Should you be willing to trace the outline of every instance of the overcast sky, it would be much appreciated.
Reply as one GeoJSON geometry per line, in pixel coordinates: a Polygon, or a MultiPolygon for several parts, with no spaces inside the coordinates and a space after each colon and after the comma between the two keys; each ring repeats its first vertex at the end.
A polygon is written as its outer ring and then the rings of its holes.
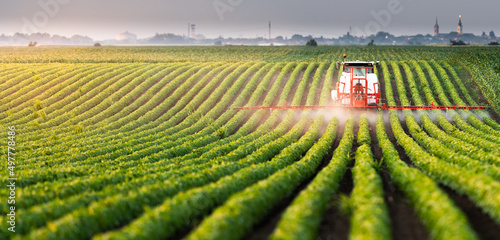
{"type": "Polygon", "coordinates": [[[346,0],[342,1],[326,0],[154,0],[0,0],[0,34],[12,35],[16,32],[30,33],[34,31],[69,36],[76,34],[86,35],[96,40],[111,39],[121,32],[127,31],[137,34],[140,39],[152,36],[156,33],[166,33],[187,34],[187,22],[196,24],[196,33],[211,37],[268,37],[268,21],[272,21],[272,36],[290,36],[295,33],[317,37],[337,37],[346,33],[351,25],[355,35],[370,35],[378,30],[387,31],[395,35],[432,34],[436,16],[439,18],[440,32],[456,31],[459,13],[461,14],[465,33],[479,34],[493,30],[500,35],[500,0],[346,0]]]}

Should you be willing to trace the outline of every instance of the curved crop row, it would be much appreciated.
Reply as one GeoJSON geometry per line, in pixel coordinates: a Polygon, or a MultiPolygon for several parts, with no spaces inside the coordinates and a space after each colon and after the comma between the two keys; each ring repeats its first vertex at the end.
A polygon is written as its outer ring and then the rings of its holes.
{"type": "Polygon", "coordinates": [[[352,214],[350,218],[351,227],[349,237],[352,239],[392,239],[389,215],[384,199],[383,187],[381,178],[375,169],[375,164],[372,152],[370,148],[371,142],[368,126],[368,119],[363,114],[360,118],[358,136],[357,141],[359,145],[355,155],[355,165],[352,171],[353,175],[354,187],[349,200],[349,207],[352,214]]]}
{"type": "Polygon", "coordinates": [[[354,119],[351,117],[346,121],[344,133],[338,147],[335,150],[329,164],[325,168],[321,170],[311,183],[299,194],[287,208],[273,233],[271,239],[315,239],[324,213],[332,196],[337,190],[340,184],[340,181],[344,174],[350,161],[349,154],[352,148],[354,137],[353,131],[354,119]]]}
{"type": "Polygon", "coordinates": [[[477,237],[469,225],[465,216],[438,186],[434,181],[417,169],[408,167],[404,162],[400,160],[399,155],[394,146],[390,141],[385,131],[385,124],[383,116],[379,114],[376,121],[376,129],[378,141],[378,145],[382,148],[384,160],[383,161],[389,171],[392,180],[407,199],[409,199],[414,210],[429,232],[432,239],[450,239],[454,238],[467,239],[477,239],[477,237]]]}
{"type": "MultiPolygon", "coordinates": [[[[170,183],[155,184],[141,189],[141,194],[132,193],[126,197],[120,195],[108,198],[91,204],[88,209],[93,209],[92,212],[101,211],[111,211],[122,214],[122,219],[131,219],[143,210],[135,208],[135,211],[124,212],[120,210],[127,206],[122,204],[132,203],[136,204],[139,202],[147,201],[149,205],[154,205],[158,201],[160,196],[167,196],[181,190],[179,188],[186,190],[193,187],[201,186],[225,176],[259,161],[264,161],[275,154],[275,150],[280,150],[275,146],[286,146],[301,133],[301,130],[296,130],[292,133],[288,134],[286,138],[281,138],[259,149],[259,154],[254,153],[251,158],[243,159],[232,164],[227,163],[235,161],[230,159],[224,160],[226,164],[223,164],[218,167],[204,168],[204,170],[191,174],[189,174],[175,180],[176,184],[170,183]],[[108,206],[106,207],[100,207],[96,210],[96,206],[108,206]],[[166,189],[165,186],[171,186],[166,189]]],[[[82,235],[75,233],[76,228],[68,226],[78,226],[77,222],[83,223],[88,221],[87,219],[92,219],[96,217],[89,213],[87,209],[83,208],[75,211],[71,214],[56,221],[62,228],[57,229],[65,229],[64,225],[74,230],[70,231],[73,237],[80,236],[87,236],[93,232],[97,233],[96,225],[88,227],[89,231],[82,235]]],[[[46,234],[66,234],[62,231],[53,232],[48,229],[41,228],[30,236],[43,236],[46,234]]],[[[281,131],[274,131],[270,133],[274,135],[283,134],[293,117],[294,116],[289,114],[288,120],[281,125],[281,131]]],[[[101,229],[116,225],[116,222],[110,220],[98,226],[101,229]]],[[[305,81],[302,85],[306,85],[305,81]]]]}

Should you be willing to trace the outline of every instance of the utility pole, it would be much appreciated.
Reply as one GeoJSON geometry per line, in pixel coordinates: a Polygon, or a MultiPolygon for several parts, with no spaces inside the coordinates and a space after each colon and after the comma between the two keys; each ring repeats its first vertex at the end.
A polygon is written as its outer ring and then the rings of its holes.
{"type": "Polygon", "coordinates": [[[271,21],[269,21],[269,40],[271,40],[271,21]]]}

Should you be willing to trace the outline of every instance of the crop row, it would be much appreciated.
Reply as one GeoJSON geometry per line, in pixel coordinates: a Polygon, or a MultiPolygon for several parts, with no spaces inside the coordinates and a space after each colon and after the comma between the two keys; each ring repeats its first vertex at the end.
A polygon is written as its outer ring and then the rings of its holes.
{"type": "MultiPolygon", "coordinates": [[[[431,153],[446,160],[463,166],[467,166],[478,171],[483,171],[489,173],[496,178],[498,178],[500,172],[493,166],[483,165],[482,163],[473,160],[467,156],[471,149],[474,149],[474,146],[469,146],[468,148],[459,141],[449,136],[434,125],[427,114],[420,109],[419,113],[421,120],[430,134],[448,143],[449,146],[463,153],[463,155],[459,155],[437,140],[433,139],[423,132],[416,121],[413,115],[405,111],[406,112],[405,116],[407,124],[413,137],[431,153]]],[[[398,82],[398,86],[402,86],[397,88],[402,102],[407,100],[402,78],[399,72],[399,67],[394,61],[392,65],[396,75],[396,81],[398,82]]],[[[420,96],[416,90],[415,84],[411,71],[407,71],[407,80],[412,90],[413,99],[418,104],[422,104],[420,96]]],[[[483,153],[476,149],[476,155],[478,159],[493,161],[494,162],[500,160],[495,156],[487,153],[483,153]]],[[[425,83],[423,89],[428,90],[425,78],[420,80],[425,83]]]]}
{"type": "MultiPolygon", "coordinates": [[[[79,196],[79,198],[69,198],[63,205],[59,200],[52,203],[46,204],[46,206],[40,205],[40,207],[35,207],[30,210],[31,214],[27,214],[23,215],[23,219],[31,219],[31,222],[28,222],[30,226],[40,226],[40,223],[44,223],[43,218],[41,219],[37,216],[44,216],[48,215],[52,218],[59,216],[66,211],[71,209],[81,204],[89,203],[94,200],[104,197],[111,192],[117,192],[117,190],[122,189],[126,191],[130,189],[131,185],[136,185],[140,182],[134,181],[131,182],[136,184],[125,183],[123,187],[117,186],[112,186],[107,190],[103,191],[105,194],[100,193],[96,194],[84,194],[79,196]],[[54,208],[59,210],[55,213],[52,210],[49,215],[47,211],[45,214],[36,214],[46,210],[43,209],[54,209],[54,208]],[[61,206],[66,206],[62,209],[61,206]]],[[[169,179],[164,177],[156,175],[152,175],[149,182],[156,182],[162,179],[169,179]]],[[[249,146],[245,146],[247,147],[239,150],[242,154],[248,154],[249,146]]],[[[237,154],[232,154],[232,156],[238,158],[245,155],[237,154]]],[[[275,134],[279,134],[280,131],[277,129],[275,134]]],[[[192,169],[187,168],[188,172],[192,172],[192,169]]],[[[216,159],[214,163],[222,160],[220,159],[216,159]]],[[[263,139],[262,143],[266,143],[266,139],[263,139]]],[[[285,130],[286,126],[281,130],[281,132],[285,130]]],[[[271,138],[267,138],[268,141],[271,138]]],[[[276,89],[278,87],[273,87],[276,89]]],[[[165,175],[169,174],[162,174],[165,175]]]]}
{"type": "Polygon", "coordinates": [[[337,190],[340,184],[341,179],[345,172],[350,161],[349,154],[352,148],[354,137],[353,131],[354,119],[351,117],[346,121],[344,133],[338,147],[335,150],[329,164],[319,172],[308,186],[302,191],[299,194],[287,208],[272,235],[270,239],[315,239],[324,213],[332,196],[337,190]]]}
{"type": "Polygon", "coordinates": [[[376,165],[373,158],[373,154],[370,148],[371,142],[369,132],[368,119],[363,114],[360,118],[358,136],[357,141],[359,146],[355,154],[355,165],[352,170],[354,186],[350,197],[348,206],[351,213],[350,220],[351,226],[349,235],[351,239],[392,239],[390,221],[387,207],[384,201],[384,195],[382,181],[375,168],[376,165]]]}
{"type": "MultiPolygon", "coordinates": [[[[444,162],[438,158],[428,153],[411,138],[406,134],[401,125],[399,117],[396,113],[391,113],[390,120],[393,132],[399,145],[403,147],[406,153],[415,164],[419,168],[436,181],[449,187],[462,194],[466,194],[498,223],[500,222],[500,202],[497,200],[500,196],[500,184],[496,181],[489,177],[479,173],[473,173],[464,168],[444,162]]],[[[394,96],[392,95],[387,95],[388,101],[394,96]]]]}
{"type": "MultiPolygon", "coordinates": [[[[221,165],[220,167],[216,168],[204,168],[204,170],[188,175],[185,176],[181,178],[177,178],[176,182],[183,180],[181,179],[186,179],[185,181],[191,181],[196,180],[196,182],[200,182],[199,184],[203,184],[200,181],[204,179],[212,179],[214,180],[221,177],[230,172],[236,171],[239,167],[240,168],[247,166],[252,163],[247,161],[239,161],[239,163],[235,162],[234,164],[226,165],[221,165]],[[190,178],[190,175],[194,175],[192,176],[190,178]]],[[[159,185],[155,183],[155,186],[149,186],[145,189],[144,187],[143,190],[149,189],[147,190],[149,194],[145,195],[141,194],[140,196],[145,198],[149,198],[146,196],[156,196],[154,193],[158,194],[158,190],[154,190],[157,188],[161,188],[159,189],[165,188],[160,186],[166,186],[163,184],[159,185]]],[[[287,124],[286,124],[281,127],[281,131],[272,132],[273,136],[275,134],[279,134],[285,130],[287,124]]],[[[262,153],[267,153],[261,156],[265,157],[269,157],[272,152],[273,151],[265,150],[267,151],[262,151],[262,153]]],[[[284,144],[283,140],[284,141],[287,142],[291,140],[287,137],[286,139],[280,140],[280,144],[284,144]]],[[[165,185],[172,186],[175,190],[175,188],[179,187],[178,184],[167,184],[165,185]]],[[[302,131],[300,130],[296,130],[296,133],[291,135],[294,136],[302,131]]],[[[130,196],[132,197],[128,197],[125,199],[137,199],[136,197],[130,196]]],[[[181,185],[186,187],[190,185],[186,182],[186,184],[181,185]]],[[[291,116],[286,119],[293,119],[293,115],[289,115],[291,116]]],[[[114,206],[113,209],[119,209],[118,206],[114,206]]],[[[89,208],[93,206],[94,204],[98,204],[98,202],[97,203],[93,203],[89,208]]],[[[117,195],[116,198],[114,197],[110,199],[118,199],[117,195]]],[[[227,160],[223,161],[231,162],[228,158],[227,160]]],[[[125,198],[123,196],[119,198],[121,199],[125,198]]],[[[307,84],[307,82],[306,81],[303,85],[307,84]]],[[[262,139],[263,142],[266,139],[262,139]]],[[[219,159],[220,162],[223,159],[219,159]]],[[[161,192],[159,193],[164,192],[164,191],[159,191],[161,192]]],[[[257,161],[258,159],[254,160],[257,161]]],[[[166,190],[165,191],[168,191],[168,189],[166,190]]],[[[61,221],[63,221],[62,218],[61,221]]],[[[274,143],[277,144],[279,143],[274,143]]],[[[254,159],[253,157],[252,160],[254,159]]],[[[131,194],[134,195],[136,194],[131,194]]],[[[99,205],[94,205],[97,206],[99,205]]]]}
{"type": "Polygon", "coordinates": [[[389,139],[385,131],[385,122],[383,116],[379,114],[376,120],[376,128],[378,143],[383,152],[383,158],[384,164],[387,168],[391,177],[391,181],[395,183],[398,188],[409,201],[412,207],[429,232],[432,239],[451,239],[455,238],[468,239],[477,239],[477,237],[471,228],[465,216],[439,187],[434,181],[417,169],[409,167],[401,160],[393,144],[389,139]]]}
{"type": "MultiPolygon", "coordinates": [[[[46,107],[52,105],[56,100],[61,98],[60,94],[61,90],[67,87],[71,87],[75,86],[74,89],[76,89],[81,86],[85,84],[85,82],[79,81],[82,77],[104,68],[107,66],[98,66],[90,65],[77,68],[73,71],[60,73],[62,72],[55,73],[60,76],[58,77],[56,76],[55,82],[57,82],[56,85],[42,91],[37,91],[29,97],[35,100],[35,104],[39,104],[39,106],[43,112],[45,116],[50,113],[51,109],[46,107]]],[[[28,123],[34,119],[30,116],[29,116],[32,112],[30,108],[33,106],[33,101],[27,101],[11,109],[12,113],[9,119],[13,124],[18,125],[28,123]]]]}
{"type": "MultiPolygon", "coordinates": [[[[28,226],[40,226],[45,223],[46,219],[52,219],[60,216],[69,210],[73,209],[78,206],[85,205],[102,198],[109,196],[110,192],[119,193],[120,191],[124,193],[131,190],[133,186],[139,187],[142,181],[142,185],[147,183],[144,178],[139,178],[126,183],[115,186],[111,186],[100,193],[86,193],[70,198],[65,201],[58,200],[32,208],[28,212],[22,211],[21,215],[24,220],[19,226],[21,227],[20,232],[25,234],[28,226]],[[49,212],[46,211],[50,209],[54,209],[49,212]],[[41,216],[45,216],[45,218],[40,218],[41,216]],[[55,208],[57,211],[53,211],[55,208]]],[[[149,184],[154,183],[163,179],[170,179],[165,177],[169,175],[167,172],[160,175],[156,174],[152,174],[151,176],[147,176],[149,180],[149,184]]],[[[232,156],[237,158],[240,156],[245,156],[245,151],[248,155],[248,145],[247,148],[240,151],[243,155],[239,154],[233,154],[232,156]]],[[[119,173],[116,176],[123,174],[123,178],[129,176],[129,174],[119,173]]],[[[187,172],[192,172],[192,169],[187,169],[187,172]]],[[[211,158],[204,158],[203,162],[211,158]]],[[[216,160],[221,161],[221,158],[216,160]]],[[[162,170],[161,169],[153,169],[155,170],[162,170]]]]}
{"type": "MultiPolygon", "coordinates": [[[[72,174],[69,175],[75,175],[79,176],[86,175],[91,173],[96,174],[102,171],[103,173],[109,170],[110,165],[104,166],[99,169],[95,168],[92,163],[92,159],[86,159],[85,161],[81,161],[77,162],[79,166],[75,167],[60,168],[47,170],[40,170],[40,173],[36,174],[34,177],[32,172],[37,170],[30,169],[26,170],[28,175],[26,175],[31,177],[24,180],[31,182],[37,182],[56,178],[60,178],[61,174],[68,171],[72,174]]],[[[129,162],[124,160],[130,153],[134,153],[133,151],[128,154],[126,153],[129,149],[126,148],[121,150],[121,154],[116,156],[122,156],[121,158],[111,157],[107,154],[101,156],[101,158],[108,159],[113,159],[112,161],[116,164],[129,162]]],[[[147,155],[160,151],[164,150],[163,146],[148,146],[149,152],[147,155]]],[[[225,107],[224,103],[228,104],[230,99],[231,98],[226,97],[217,107],[212,109],[213,110],[223,109],[225,107]]],[[[238,85],[233,85],[226,95],[232,97],[239,89],[238,85]]],[[[247,70],[247,75],[239,78],[235,83],[241,84],[245,81],[247,76],[252,72],[247,70]]],[[[136,153],[133,155],[137,160],[142,156],[136,153]]],[[[172,141],[166,141],[162,145],[172,144],[172,141]]],[[[61,176],[64,177],[68,177],[68,173],[61,176]]],[[[228,78],[227,81],[231,81],[231,78],[228,78]]],[[[205,126],[204,124],[199,127],[205,126]]],[[[22,171],[21,174],[25,174],[22,171]]],[[[233,75],[234,77],[237,75],[233,75]]]]}

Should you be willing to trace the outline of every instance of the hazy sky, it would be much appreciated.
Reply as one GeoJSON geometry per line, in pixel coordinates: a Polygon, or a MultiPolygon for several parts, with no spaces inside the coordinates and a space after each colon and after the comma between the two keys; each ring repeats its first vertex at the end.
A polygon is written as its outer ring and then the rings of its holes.
{"type": "Polygon", "coordinates": [[[268,21],[272,21],[272,36],[290,36],[294,33],[314,36],[337,37],[347,32],[351,25],[355,35],[366,35],[374,33],[378,30],[388,31],[396,35],[422,34],[432,33],[436,17],[439,17],[440,32],[456,31],[459,13],[461,14],[465,33],[479,34],[493,30],[500,35],[500,0],[346,0],[342,1],[326,0],[154,0],[0,0],[0,33],[11,35],[17,32],[44,32],[69,36],[76,34],[86,35],[96,40],[115,38],[118,33],[129,31],[143,38],[152,36],[156,33],[166,33],[187,34],[187,22],[196,24],[196,33],[211,37],[247,37],[268,37],[268,21]]]}

